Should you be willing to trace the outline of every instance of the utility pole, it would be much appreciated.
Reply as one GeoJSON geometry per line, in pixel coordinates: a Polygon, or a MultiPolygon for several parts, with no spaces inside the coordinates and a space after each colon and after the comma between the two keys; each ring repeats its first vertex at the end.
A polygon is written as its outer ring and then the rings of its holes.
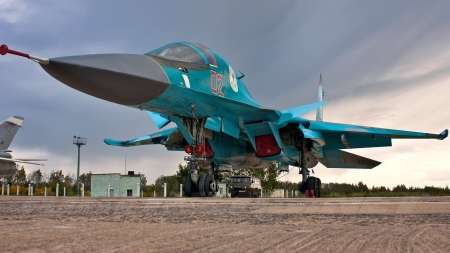
{"type": "Polygon", "coordinates": [[[79,197],[79,182],[80,164],[80,150],[81,146],[86,145],[87,141],[87,138],[80,137],[74,136],[73,139],[73,144],[75,144],[78,148],[78,156],[77,173],[77,178],[76,182],[77,186],[77,194],[79,197]]]}

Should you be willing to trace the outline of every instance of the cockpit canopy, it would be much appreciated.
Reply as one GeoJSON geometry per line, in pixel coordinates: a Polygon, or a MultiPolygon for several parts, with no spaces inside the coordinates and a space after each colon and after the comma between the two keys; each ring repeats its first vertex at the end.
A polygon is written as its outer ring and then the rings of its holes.
{"type": "Polygon", "coordinates": [[[217,60],[213,53],[206,47],[197,43],[193,43],[180,42],[167,45],[161,48],[155,50],[148,53],[148,55],[152,55],[170,60],[182,61],[185,62],[201,64],[207,64],[215,66],[218,66],[217,60]]]}

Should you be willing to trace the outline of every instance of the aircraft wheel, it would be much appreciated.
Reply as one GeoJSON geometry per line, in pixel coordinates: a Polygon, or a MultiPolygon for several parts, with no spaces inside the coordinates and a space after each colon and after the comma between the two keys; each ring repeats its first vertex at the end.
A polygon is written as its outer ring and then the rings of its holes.
{"type": "Polygon", "coordinates": [[[185,189],[185,193],[186,197],[191,197],[193,192],[195,191],[195,185],[191,178],[191,174],[187,174],[189,175],[186,177],[185,186],[184,184],[185,189]]]}
{"type": "Polygon", "coordinates": [[[314,178],[314,197],[317,198],[319,197],[320,193],[320,179],[316,178],[314,178]]]}
{"type": "Polygon", "coordinates": [[[204,174],[200,177],[199,182],[199,192],[202,197],[210,197],[212,196],[211,192],[210,185],[212,182],[212,180],[211,175],[207,174],[204,174]]]}
{"type": "Polygon", "coordinates": [[[316,180],[316,178],[314,177],[308,177],[306,181],[305,190],[315,190],[316,180]]]}
{"type": "Polygon", "coordinates": [[[314,197],[316,198],[321,196],[321,191],[320,186],[321,188],[321,183],[320,179],[313,177],[308,177],[305,185],[306,195],[309,197],[314,197]],[[313,194],[315,195],[312,195],[313,194]]]}
{"type": "Polygon", "coordinates": [[[318,183],[318,196],[316,197],[322,197],[322,192],[321,181],[318,177],[317,179],[318,183]]]}
{"type": "Polygon", "coordinates": [[[301,194],[305,194],[306,188],[306,182],[301,182],[300,184],[299,182],[298,189],[300,193],[301,191],[301,194]]]}

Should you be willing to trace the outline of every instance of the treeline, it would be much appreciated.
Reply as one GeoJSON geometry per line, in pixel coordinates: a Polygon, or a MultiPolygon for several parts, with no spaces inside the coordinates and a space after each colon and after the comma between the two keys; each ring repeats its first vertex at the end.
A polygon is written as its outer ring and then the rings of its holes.
{"type": "MultiPolygon", "coordinates": [[[[416,187],[407,187],[403,184],[398,185],[391,189],[388,187],[382,186],[369,188],[366,184],[360,182],[356,184],[340,183],[333,183],[323,184],[322,193],[322,197],[378,197],[423,196],[450,196],[450,190],[448,186],[444,187],[425,186],[424,188],[416,187]]],[[[227,181],[231,175],[248,175],[254,177],[260,178],[263,190],[263,195],[267,196],[274,192],[274,190],[279,189],[287,190],[289,194],[293,191],[298,191],[298,186],[300,182],[279,181],[280,172],[277,171],[276,164],[266,169],[243,169],[230,172],[221,173],[221,181],[227,181]]],[[[155,183],[143,186],[144,193],[144,197],[163,196],[163,186],[165,182],[167,186],[167,197],[179,197],[180,191],[180,184],[185,184],[185,178],[190,173],[189,166],[179,164],[176,174],[169,176],[162,175],[156,179],[155,183]]],[[[208,173],[208,169],[200,169],[198,174],[208,173]]],[[[296,196],[303,197],[302,193],[296,196]]],[[[183,193],[184,196],[184,188],[183,193]]]]}
{"type": "MultiPolygon", "coordinates": [[[[63,196],[64,192],[64,187],[66,187],[66,196],[75,196],[77,191],[76,179],[76,175],[68,173],[65,176],[61,170],[52,171],[50,174],[43,172],[39,169],[34,171],[27,175],[24,167],[17,166],[17,172],[12,176],[4,178],[6,179],[2,183],[6,185],[10,185],[10,195],[17,195],[17,186],[19,186],[19,195],[28,195],[28,190],[29,186],[33,186],[33,196],[45,196],[45,188],[47,188],[47,196],[56,196],[57,183],[59,186],[58,196],[63,196]]],[[[79,179],[80,183],[80,195],[81,193],[81,183],[84,183],[85,196],[90,196],[91,184],[91,172],[81,174],[79,179]]]]}
{"type": "Polygon", "coordinates": [[[391,189],[384,186],[368,188],[367,185],[362,182],[357,183],[359,184],[337,183],[331,183],[323,185],[322,194],[323,197],[391,197],[414,196],[450,196],[450,190],[448,186],[444,187],[425,186],[424,188],[409,186],[411,187],[407,187],[403,184],[398,185],[391,189]]]}

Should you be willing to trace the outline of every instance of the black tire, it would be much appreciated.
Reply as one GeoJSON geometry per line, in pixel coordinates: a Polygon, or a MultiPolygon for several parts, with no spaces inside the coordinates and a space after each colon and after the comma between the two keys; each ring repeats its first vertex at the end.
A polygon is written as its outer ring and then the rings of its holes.
{"type": "Polygon", "coordinates": [[[314,197],[317,198],[319,197],[320,191],[320,183],[319,185],[320,180],[318,178],[314,178],[314,197]]]}
{"type": "Polygon", "coordinates": [[[210,197],[212,196],[212,192],[210,188],[210,183],[211,185],[212,181],[211,175],[207,174],[202,174],[199,180],[199,192],[202,197],[210,197]]]}
{"type": "Polygon", "coordinates": [[[322,197],[322,193],[321,180],[318,178],[317,177],[318,183],[318,188],[319,188],[318,192],[318,196],[319,198],[322,197]]]}
{"type": "Polygon", "coordinates": [[[315,182],[316,180],[315,179],[317,178],[313,177],[308,177],[306,181],[306,189],[304,190],[315,190],[315,186],[316,182],[315,182]]]}
{"type": "Polygon", "coordinates": [[[195,187],[195,185],[191,178],[191,174],[187,174],[189,175],[186,178],[184,187],[185,189],[185,193],[186,197],[191,197],[193,192],[196,190],[195,187]]]}
{"type": "Polygon", "coordinates": [[[300,193],[301,191],[301,194],[305,194],[306,190],[306,182],[301,182],[300,184],[299,182],[298,189],[300,193]]]}

